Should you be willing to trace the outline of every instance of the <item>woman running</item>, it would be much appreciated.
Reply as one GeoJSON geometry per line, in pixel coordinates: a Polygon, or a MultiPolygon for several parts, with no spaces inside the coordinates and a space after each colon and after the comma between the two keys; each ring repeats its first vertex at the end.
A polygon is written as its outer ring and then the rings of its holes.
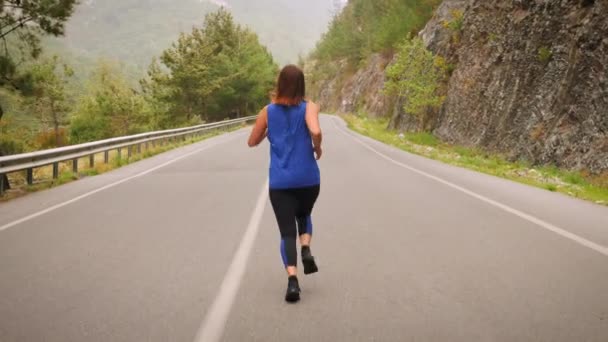
{"type": "Polygon", "coordinates": [[[297,302],[300,298],[300,290],[297,274],[297,250],[296,241],[299,234],[304,274],[316,273],[318,269],[310,249],[312,233],[311,213],[320,190],[320,172],[316,161],[322,157],[322,135],[319,123],[319,106],[305,99],[305,79],[302,70],[293,65],[287,65],[280,73],[277,84],[276,95],[271,104],[262,109],[257,119],[248,141],[250,147],[258,146],[267,136],[270,143],[269,197],[274,211],[281,235],[281,253],[288,276],[288,285],[285,300],[289,302],[297,302]]]}

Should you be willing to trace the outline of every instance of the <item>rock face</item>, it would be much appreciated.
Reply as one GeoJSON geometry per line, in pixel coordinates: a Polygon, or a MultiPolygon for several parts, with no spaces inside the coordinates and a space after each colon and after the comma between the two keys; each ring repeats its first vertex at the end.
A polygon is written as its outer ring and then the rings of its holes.
{"type": "Polygon", "coordinates": [[[318,103],[321,107],[321,110],[325,112],[337,112],[340,106],[341,101],[341,86],[339,83],[339,77],[344,71],[346,67],[346,61],[337,62],[333,62],[329,67],[337,71],[329,73],[330,72],[319,72],[317,69],[323,68],[315,61],[308,61],[305,65],[303,70],[306,78],[307,92],[307,97],[318,103]],[[330,75],[335,75],[338,77],[331,77],[330,75]]]}
{"type": "MultiPolygon", "coordinates": [[[[452,11],[458,11],[463,12],[470,0],[444,0],[436,10],[433,16],[419,35],[426,47],[434,53],[447,59],[447,61],[455,65],[457,62],[456,45],[452,43],[454,32],[444,26],[444,23],[448,22],[453,19],[452,11]]],[[[392,113],[389,128],[394,129],[408,131],[412,131],[433,130],[438,123],[438,113],[434,112],[430,112],[426,114],[427,119],[423,122],[416,118],[404,112],[403,107],[405,99],[397,99],[392,109],[392,113]]]]}
{"type": "Polygon", "coordinates": [[[342,101],[339,110],[342,112],[354,112],[359,108],[368,113],[384,113],[387,105],[387,98],[382,93],[385,80],[385,69],[389,61],[378,54],[374,54],[370,59],[366,68],[358,70],[355,74],[345,85],[342,89],[341,94],[342,101]]]}
{"type": "MultiPolygon", "coordinates": [[[[354,72],[350,71],[345,61],[340,62],[332,65],[338,78],[316,80],[308,81],[311,86],[311,97],[320,104],[323,110],[333,112],[346,113],[363,112],[371,116],[383,116],[389,114],[392,110],[392,103],[390,99],[383,95],[382,90],[384,88],[385,76],[384,70],[392,59],[378,54],[373,54],[368,60],[365,67],[359,69],[354,72]]],[[[316,65],[309,65],[306,69],[311,70],[316,65]]]]}
{"type": "Polygon", "coordinates": [[[372,116],[392,116],[391,127],[402,130],[431,130],[443,140],[502,153],[513,159],[523,159],[539,164],[553,164],[563,167],[597,173],[608,172],[608,0],[445,0],[419,35],[431,51],[444,57],[454,68],[447,87],[446,101],[440,110],[423,123],[402,112],[402,102],[386,98],[380,94],[384,83],[384,70],[390,59],[375,55],[366,67],[346,77],[345,63],[339,65],[337,74],[347,81],[327,80],[315,83],[314,96],[326,109],[343,112],[365,111],[372,116]],[[463,15],[462,28],[456,40],[453,29],[446,28],[445,22],[453,19],[453,10],[459,10],[463,15]]]}
{"type": "MultiPolygon", "coordinates": [[[[477,146],[506,153],[514,158],[522,158],[538,163],[550,163],[574,169],[587,169],[593,172],[608,171],[608,0],[553,0],[549,1],[519,0],[471,0],[465,10],[462,36],[456,52],[457,66],[449,82],[447,98],[433,131],[443,139],[462,144],[477,146]]],[[[441,53],[445,48],[445,43],[429,46],[441,53]]]]}
{"type": "Polygon", "coordinates": [[[435,12],[433,16],[419,35],[427,48],[435,53],[445,57],[450,57],[454,55],[454,47],[451,43],[453,32],[450,30],[444,27],[444,23],[453,19],[452,12],[455,11],[464,11],[471,0],[444,0],[435,12]]]}

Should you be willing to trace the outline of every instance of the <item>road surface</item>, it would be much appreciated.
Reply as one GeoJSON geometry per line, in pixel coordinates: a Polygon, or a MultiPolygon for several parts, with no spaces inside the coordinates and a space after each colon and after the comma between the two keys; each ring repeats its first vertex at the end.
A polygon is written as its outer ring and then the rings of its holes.
{"type": "Polygon", "coordinates": [[[301,278],[302,301],[294,306],[283,302],[286,280],[280,260],[278,230],[267,197],[268,144],[250,150],[246,145],[248,130],[241,130],[178,149],[102,175],[0,204],[0,341],[131,341],[569,341],[608,342],[608,208],[411,155],[348,131],[339,117],[323,116],[322,123],[325,137],[321,194],[314,213],[315,233],[313,247],[321,273],[301,278]]]}

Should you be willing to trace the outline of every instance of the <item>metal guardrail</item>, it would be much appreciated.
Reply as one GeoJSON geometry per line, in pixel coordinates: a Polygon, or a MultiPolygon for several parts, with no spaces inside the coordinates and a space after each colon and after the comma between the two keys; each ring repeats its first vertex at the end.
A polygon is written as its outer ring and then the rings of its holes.
{"type": "Polygon", "coordinates": [[[4,175],[15,172],[26,171],[26,180],[29,186],[33,184],[33,169],[53,164],[53,180],[59,177],[59,163],[71,161],[73,172],[78,174],[78,160],[88,156],[90,167],[94,166],[95,160],[94,156],[99,153],[104,153],[104,162],[109,163],[109,151],[118,150],[118,158],[121,158],[121,150],[126,148],[130,158],[133,148],[137,148],[137,153],[141,152],[142,143],[146,148],[151,144],[155,146],[157,142],[164,143],[171,140],[186,139],[191,136],[198,136],[204,132],[218,128],[224,128],[254,120],[256,116],[251,116],[242,118],[213,123],[199,125],[190,127],[145,133],[129,136],[115,138],[35,152],[0,157],[0,194],[3,194],[8,185],[4,183],[4,175]]]}

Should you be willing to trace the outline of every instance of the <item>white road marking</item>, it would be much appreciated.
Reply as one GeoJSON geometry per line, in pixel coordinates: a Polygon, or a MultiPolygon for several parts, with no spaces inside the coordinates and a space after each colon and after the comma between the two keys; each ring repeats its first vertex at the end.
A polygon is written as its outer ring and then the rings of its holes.
{"type": "Polygon", "coordinates": [[[121,184],[148,174],[195,154],[225,142],[227,142],[242,134],[235,134],[234,136],[222,141],[211,143],[203,147],[196,150],[175,158],[157,166],[140,173],[91,191],[67,201],[54,205],[45,209],[9,223],[2,226],[0,226],[0,232],[43,215],[76,202],[93,195],[121,184]]]}
{"type": "Polygon", "coordinates": [[[268,190],[268,180],[267,180],[258,198],[256,205],[249,222],[248,226],[226,274],[221,284],[220,289],[199,330],[196,337],[195,342],[216,342],[221,340],[227,320],[237,294],[246,269],[248,259],[258,233],[267,198],[268,190]]]}
{"type": "Polygon", "coordinates": [[[529,214],[520,211],[509,206],[474,192],[470,190],[433,175],[410,166],[395,160],[378,151],[353,135],[339,128],[334,118],[332,121],[337,130],[349,137],[367,149],[388,161],[396,165],[428,178],[452,188],[491,205],[521,218],[534,224],[591,249],[608,257],[608,247],[596,243],[540,219],[529,214]]]}

